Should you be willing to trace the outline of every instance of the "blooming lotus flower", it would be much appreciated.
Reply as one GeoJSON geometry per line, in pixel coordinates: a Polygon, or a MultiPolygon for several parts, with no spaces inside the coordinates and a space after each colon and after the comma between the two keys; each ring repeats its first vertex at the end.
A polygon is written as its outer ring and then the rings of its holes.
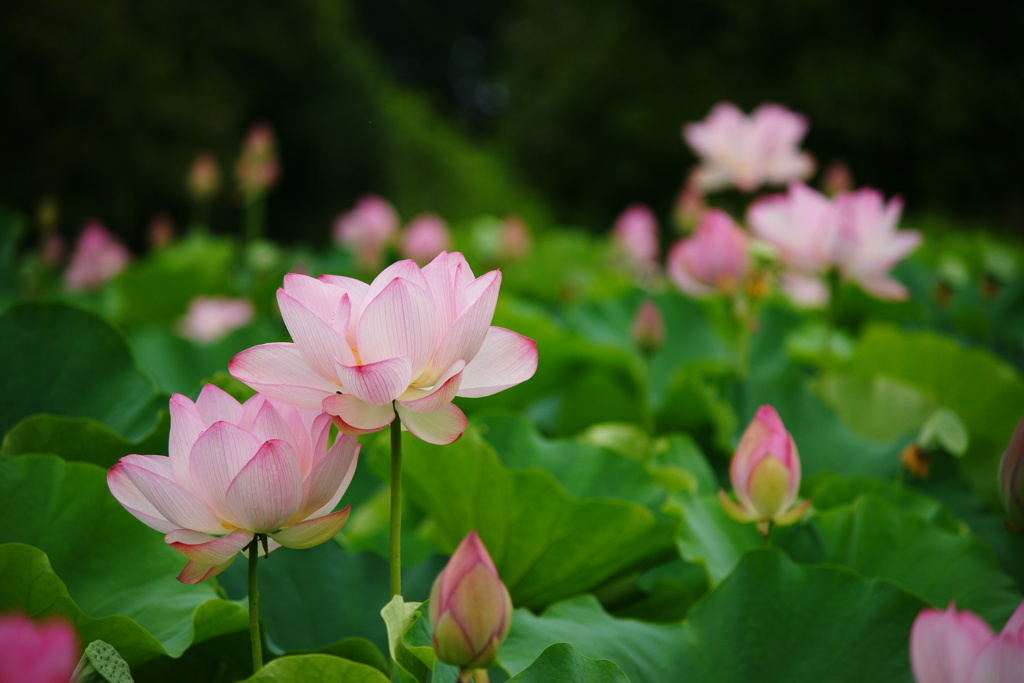
{"type": "Polygon", "coordinates": [[[272,128],[267,123],[257,123],[251,127],[243,143],[241,154],[236,164],[235,172],[243,194],[249,201],[267,192],[277,181],[280,171],[275,138],[272,128]]]}
{"type": "Polygon", "coordinates": [[[799,458],[796,445],[773,407],[766,405],[760,407],[741,439],[730,465],[730,477],[734,491],[739,501],[738,505],[721,489],[719,493],[721,502],[727,514],[740,522],[756,522],[761,533],[767,534],[773,524],[782,526],[794,523],[802,517],[810,504],[810,500],[796,504],[801,475],[799,458]]]}
{"type": "Polygon", "coordinates": [[[659,253],[658,230],[657,220],[649,208],[641,204],[633,204],[625,209],[617,218],[613,228],[613,239],[618,248],[629,257],[632,264],[641,268],[653,267],[657,261],[659,253]]]}
{"type": "Polygon", "coordinates": [[[70,290],[77,291],[91,289],[99,286],[121,271],[127,264],[130,258],[129,250],[120,242],[99,222],[92,222],[85,227],[76,244],[69,267],[65,273],[65,282],[70,290]]]}
{"type": "Polygon", "coordinates": [[[448,248],[451,236],[447,226],[441,218],[433,214],[423,214],[413,219],[402,234],[400,250],[402,255],[419,263],[426,263],[448,248]]]}
{"type": "Polygon", "coordinates": [[[399,219],[394,207],[384,199],[375,195],[366,195],[359,200],[353,210],[340,216],[336,221],[334,227],[334,238],[336,243],[352,251],[355,255],[360,267],[365,270],[372,270],[378,268],[383,260],[385,247],[396,237],[399,226],[399,219]]]}
{"type": "Polygon", "coordinates": [[[677,242],[670,250],[667,261],[667,269],[670,278],[681,290],[694,297],[704,297],[718,293],[732,293],[745,279],[749,269],[748,235],[722,210],[712,209],[704,212],[692,237],[677,242]]]}
{"type": "Polygon", "coordinates": [[[232,331],[251,323],[255,312],[252,303],[246,299],[233,299],[226,297],[210,297],[198,296],[191,301],[187,312],[181,323],[180,331],[183,336],[201,343],[210,343],[220,340],[232,331]]]}
{"type": "Polygon", "coordinates": [[[995,635],[985,621],[970,611],[957,612],[952,603],[947,610],[925,609],[915,618],[910,637],[910,657],[913,674],[917,683],[1020,683],[1024,674],[1024,602],[1011,616],[1001,633],[995,635]]]}
{"type": "Polygon", "coordinates": [[[798,147],[808,128],[806,117],[774,104],[762,104],[748,117],[732,103],[720,103],[715,106],[704,121],[689,124],[683,127],[683,138],[701,159],[692,180],[698,187],[707,191],[733,186],[744,192],[750,192],[765,184],[780,185],[809,177],[814,172],[814,160],[806,153],[800,152],[798,147]]]}
{"type": "Polygon", "coordinates": [[[664,344],[666,332],[664,320],[657,306],[653,300],[648,299],[640,307],[633,321],[632,336],[638,347],[646,353],[652,353],[658,349],[664,344]]]}
{"type": "Polygon", "coordinates": [[[428,611],[434,649],[439,659],[449,664],[461,667],[463,671],[489,667],[495,659],[499,646],[507,637],[511,624],[513,607],[509,592],[501,580],[493,562],[476,532],[472,530],[460,544],[434,583],[430,594],[428,611]]]}
{"type": "Polygon", "coordinates": [[[870,294],[883,299],[906,299],[907,291],[903,285],[890,277],[889,272],[895,264],[917,248],[921,241],[921,233],[914,231],[896,231],[903,203],[897,198],[885,203],[881,194],[871,188],[864,188],[855,192],[845,192],[838,195],[835,202],[839,225],[839,237],[837,263],[840,271],[845,278],[855,282],[870,294]]]}
{"type": "Polygon", "coordinates": [[[1024,533],[1024,418],[1022,418],[1015,429],[1009,443],[1002,456],[999,469],[999,482],[1001,497],[1007,514],[1006,525],[1010,530],[1019,533],[1024,533]]]}
{"type": "Polygon", "coordinates": [[[36,623],[22,614],[14,613],[0,617],[0,683],[68,683],[77,665],[80,649],[77,633],[72,625],[61,617],[36,623]]]}
{"type": "Polygon", "coordinates": [[[329,445],[331,419],[318,410],[304,410],[258,394],[242,404],[215,386],[207,384],[194,404],[186,397],[175,393],[171,399],[170,456],[128,454],[109,470],[107,480],[112,494],[131,514],[150,527],[166,534],[165,541],[189,560],[177,579],[193,585],[221,573],[259,533],[268,536],[268,552],[282,546],[293,548],[309,548],[331,539],[347,521],[350,507],[332,513],[354,474],[359,447],[354,436],[340,435],[329,445]]]}
{"type": "Polygon", "coordinates": [[[501,280],[500,271],[491,271],[476,279],[462,254],[444,252],[422,269],[410,260],[393,263],[368,284],[348,277],[325,275],[317,279],[290,273],[278,293],[278,305],[294,342],[265,344],[239,353],[230,363],[230,374],[266,395],[309,409],[321,409],[333,416],[340,430],[354,435],[380,430],[395,420],[396,410],[406,428],[420,439],[437,444],[451,443],[461,436],[467,425],[464,413],[450,401],[456,396],[473,397],[487,396],[531,378],[538,366],[535,342],[507,329],[490,326],[501,280]]]}

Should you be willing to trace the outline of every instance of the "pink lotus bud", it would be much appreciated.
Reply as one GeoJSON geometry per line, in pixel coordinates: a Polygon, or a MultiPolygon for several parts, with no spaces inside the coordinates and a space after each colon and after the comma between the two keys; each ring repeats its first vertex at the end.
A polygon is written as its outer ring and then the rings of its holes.
{"type": "Polygon", "coordinates": [[[223,338],[232,331],[251,322],[255,312],[252,303],[246,299],[233,299],[225,297],[208,297],[198,296],[191,301],[187,312],[180,325],[180,331],[183,336],[201,343],[212,343],[223,338]]]}
{"type": "Polygon", "coordinates": [[[625,209],[616,220],[613,230],[613,239],[616,245],[629,259],[634,266],[646,267],[655,264],[659,256],[658,225],[655,216],[647,206],[640,204],[633,204],[625,209]]]}
{"type": "Polygon", "coordinates": [[[853,188],[853,178],[848,166],[845,162],[837,160],[832,162],[825,171],[822,181],[822,189],[826,195],[833,197],[843,192],[850,192],[853,188]]]}
{"type": "Polygon", "coordinates": [[[748,248],[749,237],[723,210],[711,209],[704,213],[693,237],[677,242],[670,250],[667,261],[668,275],[680,289],[694,297],[704,297],[718,293],[730,293],[736,290],[746,278],[750,263],[748,248]]]}
{"type": "Polygon", "coordinates": [[[429,599],[429,619],[433,634],[433,647],[440,660],[466,670],[489,667],[494,661],[499,647],[507,636],[511,625],[513,607],[511,598],[482,542],[474,529],[460,544],[444,569],[434,582],[429,599]]]}
{"type": "Polygon", "coordinates": [[[1004,451],[1001,460],[999,470],[999,481],[1001,497],[1007,514],[1006,524],[1007,528],[1016,533],[1024,533],[1024,418],[1022,418],[1015,429],[1007,447],[1004,451]]]}
{"type": "Polygon", "coordinates": [[[701,159],[693,180],[700,189],[707,191],[733,186],[744,192],[750,192],[765,184],[780,185],[809,177],[814,172],[814,160],[806,153],[800,152],[798,147],[807,130],[808,124],[806,118],[781,106],[773,104],[762,104],[748,117],[732,103],[720,103],[713,108],[705,120],[683,126],[683,138],[701,159]]]}
{"type": "Polygon", "coordinates": [[[688,234],[694,231],[707,206],[703,194],[691,178],[681,187],[675,201],[674,214],[676,225],[683,234],[688,234]]]}
{"type": "Polygon", "coordinates": [[[529,228],[525,222],[517,216],[508,216],[501,222],[499,249],[497,250],[502,261],[510,261],[520,258],[530,251],[532,240],[529,228]]]}
{"type": "Polygon", "coordinates": [[[250,199],[265,193],[276,183],[280,170],[276,148],[276,141],[271,127],[265,123],[259,123],[252,126],[244,142],[241,154],[236,165],[236,175],[243,194],[250,199]]]}
{"type": "Polygon", "coordinates": [[[721,489],[719,493],[722,504],[727,514],[740,522],[756,522],[762,534],[767,534],[773,524],[782,526],[794,523],[803,517],[811,501],[795,504],[800,483],[800,463],[796,445],[773,407],[767,405],[760,407],[741,439],[730,465],[730,477],[734,491],[739,501],[738,505],[721,489]]]}
{"type": "Polygon", "coordinates": [[[634,341],[641,350],[646,353],[652,353],[661,347],[664,343],[666,333],[664,320],[655,302],[648,299],[642,304],[633,321],[632,334],[634,341]]]}
{"type": "Polygon", "coordinates": [[[167,246],[173,242],[176,230],[173,219],[167,214],[162,213],[155,216],[151,221],[148,228],[149,244],[155,248],[162,248],[167,246]]]}
{"type": "Polygon", "coordinates": [[[441,218],[433,214],[423,214],[413,219],[405,230],[402,236],[400,250],[402,256],[412,259],[421,265],[425,264],[430,261],[443,251],[448,249],[451,237],[447,226],[441,218]]]}
{"type": "Polygon", "coordinates": [[[80,291],[97,287],[121,271],[128,263],[130,256],[128,249],[122,244],[99,222],[92,222],[87,225],[77,241],[70,265],[65,273],[65,281],[68,288],[73,291],[80,291]]]}
{"type": "Polygon", "coordinates": [[[953,603],[944,611],[932,608],[921,611],[913,624],[910,636],[910,658],[912,672],[917,683],[1013,683],[1020,680],[1024,667],[1024,602],[1011,615],[1000,634],[994,634],[986,622],[970,611],[957,612],[953,603]]]}
{"type": "Polygon", "coordinates": [[[375,195],[364,195],[352,210],[338,217],[333,228],[335,242],[353,252],[361,269],[372,270],[379,268],[384,258],[384,250],[394,239],[399,229],[399,217],[392,205],[384,199],[375,195]]]}
{"type": "Polygon", "coordinates": [[[210,199],[220,189],[221,176],[219,167],[215,159],[210,153],[205,152],[198,155],[191,164],[186,179],[187,190],[194,200],[202,202],[210,199]]]}
{"type": "Polygon", "coordinates": [[[68,683],[76,667],[79,657],[80,647],[77,633],[72,625],[63,618],[55,618],[36,623],[24,615],[15,613],[5,615],[0,622],[0,682],[8,683],[68,683]]]}

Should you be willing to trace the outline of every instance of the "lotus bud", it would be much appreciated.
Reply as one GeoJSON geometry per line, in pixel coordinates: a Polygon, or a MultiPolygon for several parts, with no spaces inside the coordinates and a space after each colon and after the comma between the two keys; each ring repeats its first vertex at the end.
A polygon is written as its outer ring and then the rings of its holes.
{"type": "Polygon", "coordinates": [[[511,215],[502,220],[500,230],[499,256],[504,261],[511,261],[522,257],[530,251],[532,240],[529,228],[525,222],[518,216],[511,215]]]}
{"type": "Polygon", "coordinates": [[[4,654],[0,659],[0,681],[17,681],[39,683],[68,683],[75,669],[81,649],[78,636],[72,624],[62,617],[49,619],[38,623],[19,613],[11,613],[0,618],[0,650],[4,654]]]}
{"type": "Polygon", "coordinates": [[[634,340],[638,347],[646,354],[651,354],[660,348],[664,343],[666,333],[664,320],[657,306],[653,300],[647,300],[642,304],[633,321],[632,334],[634,340]]]}
{"type": "Polygon", "coordinates": [[[618,250],[626,256],[632,266],[640,270],[652,267],[656,264],[659,253],[657,218],[647,206],[640,204],[633,204],[625,209],[618,217],[613,228],[613,239],[618,250]]]}
{"type": "Polygon", "coordinates": [[[249,200],[262,195],[270,189],[276,182],[280,173],[275,136],[271,127],[265,123],[257,123],[250,129],[244,142],[241,154],[236,164],[236,176],[244,196],[249,200]]]}
{"type": "Polygon", "coordinates": [[[411,221],[402,235],[400,249],[402,256],[412,259],[422,266],[432,260],[440,253],[448,249],[451,239],[450,231],[442,218],[433,214],[422,214],[411,221]]]}
{"type": "Polygon", "coordinates": [[[796,504],[801,477],[799,456],[795,443],[772,406],[761,406],[745,431],[730,465],[730,479],[739,504],[733,501],[722,489],[719,493],[722,504],[727,514],[740,522],[756,522],[761,533],[766,535],[773,524],[782,526],[794,523],[804,515],[810,504],[809,500],[796,504]]]}
{"type": "Polygon", "coordinates": [[[1016,533],[1024,533],[1024,418],[1022,418],[1015,429],[1008,445],[1002,456],[999,471],[999,482],[1001,496],[1007,513],[1007,517],[1005,522],[1008,529],[1016,533]]]}
{"type": "Polygon", "coordinates": [[[847,164],[839,159],[831,163],[824,172],[822,180],[822,189],[827,196],[833,197],[841,193],[852,191],[854,186],[851,172],[847,164]]]}
{"type": "Polygon", "coordinates": [[[429,618],[433,634],[433,647],[439,659],[462,670],[461,680],[469,680],[472,670],[489,667],[494,661],[499,647],[509,633],[513,609],[511,598],[481,540],[474,529],[460,544],[444,569],[434,582],[429,599],[429,618]]]}
{"type": "Polygon", "coordinates": [[[221,177],[219,167],[214,157],[209,153],[204,152],[198,155],[191,164],[186,179],[186,185],[189,193],[196,201],[203,202],[208,201],[220,189],[221,177]]]}

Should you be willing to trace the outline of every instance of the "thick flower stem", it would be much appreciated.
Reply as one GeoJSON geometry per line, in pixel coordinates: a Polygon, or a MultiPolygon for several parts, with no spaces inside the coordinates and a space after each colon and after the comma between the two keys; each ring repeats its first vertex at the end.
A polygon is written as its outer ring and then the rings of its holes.
{"type": "Polygon", "coordinates": [[[401,594],[401,497],[401,422],[397,413],[391,425],[391,471],[390,480],[391,498],[390,521],[390,593],[391,597],[401,594]]]}
{"type": "Polygon", "coordinates": [[[259,551],[260,542],[266,543],[266,537],[261,534],[255,534],[252,542],[247,547],[249,559],[248,572],[248,599],[250,636],[254,670],[254,674],[262,668],[262,650],[258,609],[258,594],[257,579],[259,551]]]}

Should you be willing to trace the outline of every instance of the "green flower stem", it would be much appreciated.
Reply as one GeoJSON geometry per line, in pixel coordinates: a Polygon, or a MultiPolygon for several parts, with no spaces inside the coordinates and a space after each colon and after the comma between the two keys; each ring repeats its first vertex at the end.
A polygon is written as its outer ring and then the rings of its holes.
{"type": "Polygon", "coordinates": [[[255,534],[253,540],[247,547],[249,557],[248,572],[248,599],[250,636],[254,670],[254,674],[262,668],[262,651],[258,607],[258,589],[257,585],[259,549],[261,541],[266,546],[266,536],[262,534],[255,534]]]}
{"type": "Polygon", "coordinates": [[[259,193],[255,196],[247,197],[244,213],[244,235],[246,242],[252,243],[262,238],[264,233],[265,211],[265,196],[259,193]]]}
{"type": "Polygon", "coordinates": [[[401,422],[397,412],[391,424],[391,471],[390,480],[391,498],[390,521],[390,594],[392,598],[401,594],[401,487],[401,422]]]}

